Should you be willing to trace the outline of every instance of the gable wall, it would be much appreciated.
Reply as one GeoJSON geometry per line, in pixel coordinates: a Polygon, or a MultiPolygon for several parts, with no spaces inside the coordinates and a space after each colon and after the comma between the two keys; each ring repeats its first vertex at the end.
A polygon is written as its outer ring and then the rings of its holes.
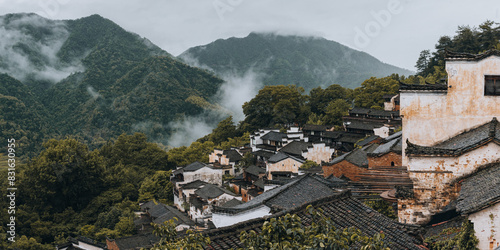
{"type": "Polygon", "coordinates": [[[212,169],[208,167],[204,167],[196,171],[190,172],[184,172],[184,182],[179,184],[181,184],[188,183],[197,180],[201,180],[206,182],[209,183],[217,185],[222,185],[222,174],[223,176],[222,170],[218,169],[212,169]]]}
{"type": "Polygon", "coordinates": [[[332,155],[335,151],[335,149],[331,148],[323,143],[319,143],[317,144],[313,144],[313,145],[310,149],[309,147],[306,153],[305,151],[302,155],[305,159],[313,161],[317,163],[317,164],[321,164],[323,162],[327,162],[331,161],[332,155]]]}

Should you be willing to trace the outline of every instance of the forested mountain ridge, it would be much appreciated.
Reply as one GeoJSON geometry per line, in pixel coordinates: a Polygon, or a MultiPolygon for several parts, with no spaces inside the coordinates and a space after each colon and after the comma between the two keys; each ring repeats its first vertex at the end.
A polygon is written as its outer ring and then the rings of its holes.
{"type": "Polygon", "coordinates": [[[354,88],[360,86],[363,81],[371,77],[384,77],[392,74],[411,75],[411,71],[403,69],[384,63],[364,52],[356,51],[336,42],[317,37],[295,36],[286,36],[269,33],[250,33],[247,37],[239,38],[220,39],[206,45],[194,47],[189,49],[178,56],[182,60],[196,66],[208,67],[221,76],[228,74],[244,75],[249,70],[263,75],[263,85],[284,85],[293,84],[303,88],[307,91],[319,86],[326,87],[332,84],[338,84],[344,87],[354,88]]]}
{"type": "MultiPolygon", "coordinates": [[[[80,138],[92,145],[98,145],[125,132],[141,131],[147,134],[151,139],[162,140],[169,135],[168,123],[177,118],[187,115],[196,115],[203,111],[203,107],[189,100],[195,99],[208,101],[217,91],[223,81],[204,70],[192,67],[180,62],[148,40],[125,30],[113,22],[98,15],[94,15],[75,20],[56,21],[43,18],[35,14],[8,14],[0,18],[3,50],[0,54],[0,72],[7,73],[0,77],[0,92],[3,101],[17,102],[15,106],[1,105],[2,121],[1,126],[4,136],[15,136],[8,128],[33,133],[29,138],[59,138],[70,135],[80,138]],[[29,120],[15,114],[20,112],[19,108],[36,119],[29,120]]],[[[41,141],[28,141],[34,145],[41,146],[41,141]]]]}

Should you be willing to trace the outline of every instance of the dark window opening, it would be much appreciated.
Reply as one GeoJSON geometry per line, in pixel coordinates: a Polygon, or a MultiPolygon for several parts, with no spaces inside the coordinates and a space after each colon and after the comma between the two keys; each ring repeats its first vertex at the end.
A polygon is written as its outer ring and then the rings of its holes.
{"type": "Polygon", "coordinates": [[[485,75],[485,82],[484,95],[490,95],[499,96],[500,94],[500,76],[485,75]]]}
{"type": "Polygon", "coordinates": [[[395,164],[392,160],[391,165],[391,166],[395,166],[395,164]]]}

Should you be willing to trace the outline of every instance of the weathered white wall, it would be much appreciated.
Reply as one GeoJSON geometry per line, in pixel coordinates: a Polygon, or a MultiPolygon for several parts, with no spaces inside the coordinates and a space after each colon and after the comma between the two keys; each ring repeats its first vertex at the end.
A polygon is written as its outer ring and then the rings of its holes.
{"type": "Polygon", "coordinates": [[[500,228],[500,217],[499,219],[500,211],[500,203],[497,203],[491,207],[485,209],[473,214],[469,215],[469,220],[474,223],[475,234],[479,241],[478,248],[481,249],[494,249],[500,245],[500,236],[499,232],[500,228]]]}
{"type": "Polygon", "coordinates": [[[286,159],[276,163],[267,163],[266,165],[267,175],[269,180],[272,180],[272,172],[279,171],[288,171],[294,173],[298,173],[298,169],[302,164],[302,163],[291,158],[286,159]]]}
{"type": "Polygon", "coordinates": [[[389,131],[390,131],[389,127],[385,126],[382,127],[373,129],[374,131],[374,135],[376,135],[382,138],[385,138],[389,136],[389,131]]]}
{"type": "Polygon", "coordinates": [[[319,164],[323,162],[327,162],[331,161],[332,155],[335,151],[335,149],[331,148],[330,147],[325,145],[325,143],[312,144],[314,145],[310,148],[308,148],[308,151],[303,153],[302,155],[305,159],[313,161],[319,164]]]}
{"type": "MultiPolygon", "coordinates": [[[[402,92],[400,97],[401,109],[400,113],[403,117],[403,149],[406,148],[406,139],[415,144],[426,146],[431,146],[437,143],[445,140],[464,131],[488,122],[493,118],[500,115],[500,96],[484,96],[484,75],[500,75],[500,57],[495,56],[491,56],[480,61],[446,61],[446,68],[448,75],[448,85],[450,86],[447,93],[402,92]]],[[[407,157],[403,156],[403,165],[407,165],[407,157]]]]}
{"type": "Polygon", "coordinates": [[[269,206],[262,205],[262,206],[243,212],[236,214],[212,213],[212,221],[217,228],[234,225],[238,223],[256,218],[260,218],[269,215],[271,215],[269,206]]]}
{"type": "Polygon", "coordinates": [[[438,212],[452,200],[458,196],[458,189],[452,183],[458,179],[470,175],[481,166],[489,163],[498,162],[500,159],[500,146],[492,142],[460,156],[456,157],[419,157],[413,156],[409,158],[408,171],[414,185],[414,189],[415,201],[409,201],[407,200],[398,202],[398,213],[399,221],[403,223],[426,223],[430,216],[438,212]]]}
{"type": "Polygon", "coordinates": [[[450,185],[456,179],[470,174],[480,166],[500,159],[500,147],[492,143],[458,157],[407,157],[405,153],[407,139],[414,144],[425,146],[432,146],[466,131],[491,121],[493,117],[500,116],[500,96],[484,96],[484,75],[500,75],[500,57],[492,56],[480,61],[446,61],[446,68],[448,75],[448,87],[447,92],[418,91],[403,91],[400,96],[401,112],[403,123],[403,166],[407,166],[410,177],[414,183],[415,199],[403,200],[398,201],[398,213],[400,222],[413,223],[426,223],[431,215],[439,211],[453,199],[457,197],[459,189],[458,184],[450,185]]]}
{"type": "Polygon", "coordinates": [[[222,177],[223,173],[221,169],[214,169],[207,167],[203,167],[203,168],[196,170],[198,171],[188,172],[184,172],[184,182],[178,184],[182,184],[189,183],[193,181],[198,180],[204,181],[208,183],[219,185],[222,185],[222,177]]]}

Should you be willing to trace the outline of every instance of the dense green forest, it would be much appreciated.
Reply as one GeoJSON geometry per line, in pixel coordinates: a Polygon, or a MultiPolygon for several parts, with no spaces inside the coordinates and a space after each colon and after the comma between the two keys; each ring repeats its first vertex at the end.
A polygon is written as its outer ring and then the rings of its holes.
{"type": "Polygon", "coordinates": [[[239,38],[220,39],[209,44],[190,48],[178,57],[194,66],[209,66],[217,75],[222,76],[229,74],[243,75],[250,71],[262,77],[263,85],[287,85],[292,84],[303,88],[308,91],[319,86],[326,87],[332,84],[338,84],[344,87],[353,88],[359,87],[361,82],[371,77],[382,77],[393,74],[408,75],[413,72],[386,64],[364,52],[356,51],[336,42],[317,37],[289,36],[276,35],[271,33],[251,33],[247,37],[239,38]]]}
{"type": "Polygon", "coordinates": [[[32,157],[41,150],[42,142],[49,138],[63,138],[67,135],[71,135],[82,140],[93,149],[101,146],[108,140],[126,132],[142,132],[155,141],[164,141],[170,134],[169,122],[187,116],[201,114],[205,109],[206,103],[210,103],[223,81],[204,70],[192,67],[180,62],[147,40],[137,35],[126,31],[108,19],[95,15],[75,20],[61,21],[52,21],[33,14],[9,14],[0,19],[3,27],[14,35],[18,34],[15,41],[8,40],[12,45],[11,54],[0,54],[0,71],[9,73],[0,75],[0,139],[4,140],[9,136],[19,140],[24,151],[19,154],[32,157]],[[17,57],[22,57],[27,61],[26,72],[13,69],[12,65],[18,64],[17,57]],[[41,76],[47,72],[52,75],[61,75],[61,80],[47,79],[41,76]]]}

